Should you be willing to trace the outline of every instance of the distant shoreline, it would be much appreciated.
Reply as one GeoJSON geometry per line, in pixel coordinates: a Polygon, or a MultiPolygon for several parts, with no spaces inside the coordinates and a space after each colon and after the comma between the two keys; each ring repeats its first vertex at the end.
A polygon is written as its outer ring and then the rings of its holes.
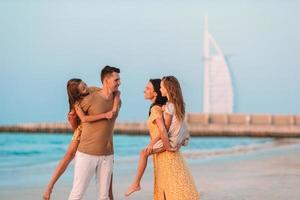
{"type": "MultiPolygon", "coordinates": [[[[228,136],[233,137],[237,136],[258,137],[300,137],[300,125],[289,125],[267,124],[249,124],[227,123],[211,123],[205,124],[201,122],[197,123],[188,121],[188,128],[191,136],[228,136]]],[[[33,133],[40,134],[38,133],[63,134],[69,134],[73,133],[71,126],[65,122],[60,122],[58,123],[31,123],[11,125],[0,125],[0,133],[33,133]]],[[[148,135],[147,123],[143,122],[116,122],[115,128],[114,130],[116,134],[135,135],[148,135]]]]}

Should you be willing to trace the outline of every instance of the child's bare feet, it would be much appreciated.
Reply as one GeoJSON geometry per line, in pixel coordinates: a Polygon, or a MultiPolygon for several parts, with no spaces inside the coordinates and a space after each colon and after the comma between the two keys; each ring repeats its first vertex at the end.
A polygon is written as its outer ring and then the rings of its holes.
{"type": "Polygon", "coordinates": [[[132,184],[128,189],[126,193],[125,192],[125,196],[128,196],[135,192],[140,190],[141,188],[139,184],[132,184]]]}

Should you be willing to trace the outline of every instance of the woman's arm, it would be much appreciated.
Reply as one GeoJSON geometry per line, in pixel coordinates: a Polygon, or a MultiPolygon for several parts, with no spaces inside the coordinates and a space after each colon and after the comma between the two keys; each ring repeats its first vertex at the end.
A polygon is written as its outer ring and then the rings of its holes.
{"type": "MultiPolygon", "coordinates": [[[[169,129],[171,124],[172,116],[172,115],[165,113],[164,114],[164,120],[163,120],[165,127],[167,133],[169,129]]],[[[150,153],[151,153],[153,149],[153,145],[161,139],[162,139],[160,134],[159,136],[155,138],[148,144],[147,148],[147,152],[150,153]]],[[[171,148],[167,150],[171,151],[175,151],[177,149],[171,148]]],[[[165,148],[166,144],[165,146],[165,143],[163,148],[165,148]]],[[[168,141],[169,143],[169,138],[168,141]]],[[[161,130],[160,132],[162,132],[161,130]]]]}
{"type": "MultiPolygon", "coordinates": [[[[171,124],[172,117],[173,116],[169,114],[164,112],[163,115],[163,119],[166,130],[168,132],[169,129],[171,124]]],[[[154,144],[160,140],[161,138],[160,134],[158,137],[157,137],[152,140],[151,141],[152,144],[154,144]]]]}
{"type": "Polygon", "coordinates": [[[162,140],[164,146],[167,151],[175,151],[175,149],[171,147],[168,136],[166,128],[164,123],[163,118],[157,118],[155,121],[156,124],[160,133],[160,136],[162,140]]]}
{"type": "Polygon", "coordinates": [[[48,185],[46,190],[43,195],[43,200],[49,200],[50,198],[51,193],[54,186],[54,185],[60,177],[64,172],[67,167],[74,157],[79,143],[80,142],[76,140],[72,140],[68,148],[68,149],[63,158],[58,165],[48,185]]]}
{"type": "MultiPolygon", "coordinates": [[[[172,117],[173,116],[165,112],[163,114],[163,119],[166,130],[168,132],[169,129],[171,124],[172,117]]],[[[147,147],[147,151],[150,152],[152,151],[153,147],[153,145],[161,139],[161,138],[160,134],[159,136],[155,138],[152,140],[151,141],[147,147]]]]}
{"type": "Polygon", "coordinates": [[[103,119],[109,119],[111,118],[113,114],[112,112],[108,112],[95,115],[85,115],[85,114],[79,105],[75,105],[75,109],[76,113],[80,119],[83,123],[86,122],[91,122],[103,119]]]}

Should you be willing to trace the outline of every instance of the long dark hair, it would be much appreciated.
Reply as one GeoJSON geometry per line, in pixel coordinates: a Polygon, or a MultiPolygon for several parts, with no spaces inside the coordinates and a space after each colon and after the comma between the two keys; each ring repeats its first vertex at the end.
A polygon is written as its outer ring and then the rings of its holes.
{"type": "Polygon", "coordinates": [[[83,97],[82,96],[79,91],[78,88],[79,84],[83,81],[81,79],[77,78],[72,78],[74,79],[70,79],[67,83],[67,90],[69,105],[69,111],[72,112],[70,111],[74,108],[74,104],[79,100],[83,97]]]}
{"type": "Polygon", "coordinates": [[[162,96],[160,89],[160,87],[161,79],[151,79],[149,80],[153,86],[154,90],[157,94],[155,101],[151,104],[149,111],[149,116],[151,113],[151,108],[156,105],[160,106],[160,107],[164,105],[165,103],[166,105],[167,99],[167,98],[162,96]]]}

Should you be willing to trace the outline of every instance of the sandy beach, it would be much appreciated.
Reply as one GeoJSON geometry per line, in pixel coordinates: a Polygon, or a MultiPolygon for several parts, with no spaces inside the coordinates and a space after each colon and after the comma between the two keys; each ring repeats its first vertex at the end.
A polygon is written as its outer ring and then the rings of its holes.
{"type": "MultiPolygon", "coordinates": [[[[299,200],[300,198],[300,139],[280,139],[275,144],[267,146],[263,148],[255,148],[251,150],[206,157],[199,155],[184,155],[192,173],[202,200],[299,200]]],[[[116,161],[114,172],[114,194],[116,200],[122,199],[145,200],[152,199],[153,183],[153,171],[151,161],[142,182],[142,190],[134,194],[128,198],[124,198],[123,194],[134,176],[136,162],[130,162],[131,168],[119,170],[118,168],[121,164],[116,161]]],[[[37,187],[29,186],[25,188],[0,188],[0,200],[37,200],[41,198],[45,186],[41,185],[37,187]]],[[[52,199],[57,200],[67,199],[69,193],[71,188],[71,182],[66,182],[63,177],[59,181],[54,189],[52,199]]],[[[95,199],[94,181],[92,181],[86,194],[84,199],[95,199]]]]}

